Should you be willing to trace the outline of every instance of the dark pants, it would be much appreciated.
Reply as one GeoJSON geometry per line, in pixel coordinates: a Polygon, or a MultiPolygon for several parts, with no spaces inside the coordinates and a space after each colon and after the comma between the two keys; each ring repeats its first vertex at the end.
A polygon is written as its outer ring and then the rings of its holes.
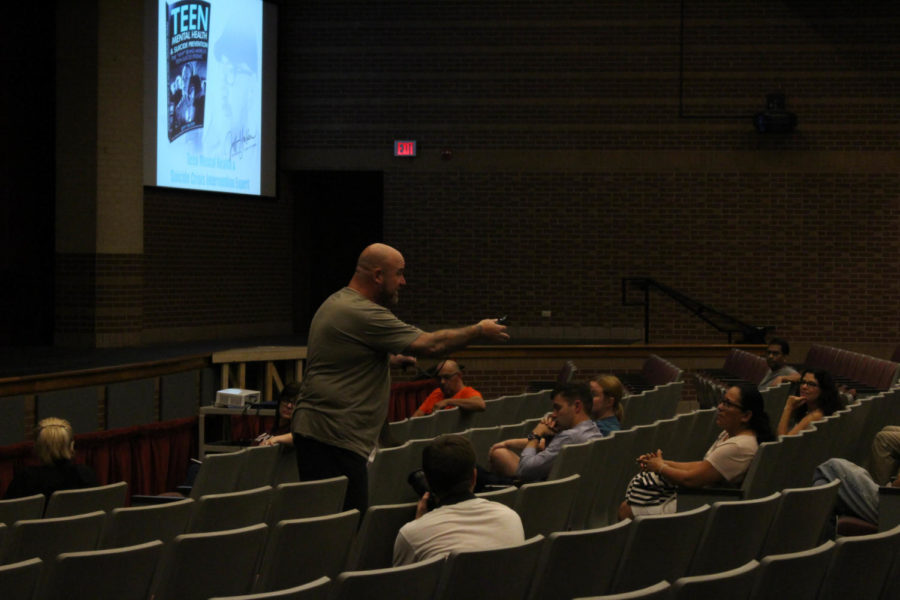
{"type": "Polygon", "coordinates": [[[358,509],[363,516],[368,506],[367,487],[367,459],[351,451],[323,443],[316,440],[293,433],[293,437],[300,481],[319,480],[344,475],[349,479],[343,510],[358,509]]]}

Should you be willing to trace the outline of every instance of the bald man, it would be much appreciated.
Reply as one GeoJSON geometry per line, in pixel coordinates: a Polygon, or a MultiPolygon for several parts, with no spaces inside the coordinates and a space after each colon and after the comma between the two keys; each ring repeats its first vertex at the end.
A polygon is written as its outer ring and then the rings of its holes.
{"type": "Polygon", "coordinates": [[[432,392],[413,414],[413,417],[429,415],[435,410],[447,409],[457,407],[465,411],[483,411],[487,407],[480,393],[472,387],[465,385],[462,379],[460,366],[454,361],[449,359],[442,362],[438,371],[438,376],[441,385],[432,392]]]}
{"type": "Polygon", "coordinates": [[[400,290],[405,284],[405,262],[401,252],[384,244],[372,244],[361,253],[353,276],[348,286],[332,294],[317,311],[310,326],[306,371],[299,400],[292,417],[292,430],[301,482],[346,475],[349,481],[344,507],[359,509],[363,514],[367,507],[367,457],[374,448],[387,414],[390,392],[390,366],[414,362],[414,357],[440,357],[477,341],[502,342],[509,338],[506,327],[489,318],[467,327],[426,332],[400,321],[389,309],[398,303],[400,290]]]}

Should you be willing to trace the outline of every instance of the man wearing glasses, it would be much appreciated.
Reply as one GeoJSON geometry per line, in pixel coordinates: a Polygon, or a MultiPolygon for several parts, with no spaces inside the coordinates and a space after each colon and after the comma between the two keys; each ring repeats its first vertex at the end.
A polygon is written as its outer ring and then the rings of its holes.
{"type": "Polygon", "coordinates": [[[787,341],[779,338],[772,338],[769,343],[766,352],[766,360],[769,370],[758,385],[758,389],[762,391],[770,387],[777,386],[786,381],[796,382],[800,380],[800,375],[797,370],[785,363],[790,351],[790,347],[787,341]]]}
{"type": "Polygon", "coordinates": [[[448,409],[456,406],[465,411],[484,411],[486,406],[481,394],[471,386],[465,386],[461,376],[461,369],[455,361],[449,359],[442,362],[438,370],[438,376],[440,380],[440,386],[433,391],[411,416],[415,417],[429,415],[435,410],[448,409]]]}

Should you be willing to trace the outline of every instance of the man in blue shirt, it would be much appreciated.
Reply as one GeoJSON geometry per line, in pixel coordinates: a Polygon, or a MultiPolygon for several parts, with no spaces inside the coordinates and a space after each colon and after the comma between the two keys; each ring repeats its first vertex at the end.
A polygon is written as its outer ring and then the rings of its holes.
{"type": "Polygon", "coordinates": [[[541,420],[527,437],[502,441],[493,446],[490,453],[491,469],[494,474],[501,477],[516,478],[526,482],[545,479],[550,471],[554,460],[558,455],[564,445],[581,443],[603,436],[591,419],[592,397],[589,387],[582,383],[569,383],[554,389],[552,396],[553,402],[552,413],[541,420]]]}

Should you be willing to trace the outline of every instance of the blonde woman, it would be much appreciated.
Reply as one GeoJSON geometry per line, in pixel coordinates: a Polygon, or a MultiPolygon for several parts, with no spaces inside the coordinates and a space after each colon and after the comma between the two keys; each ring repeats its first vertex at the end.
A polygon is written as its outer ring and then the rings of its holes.
{"type": "Polygon", "coordinates": [[[91,467],[71,462],[74,455],[74,434],[71,424],[65,419],[50,417],[43,420],[38,424],[34,446],[34,452],[41,464],[37,466],[26,467],[16,472],[5,494],[5,498],[15,498],[28,496],[40,493],[48,497],[55,491],[96,486],[98,481],[91,467]]]}
{"type": "Polygon", "coordinates": [[[624,420],[624,411],[621,403],[624,393],[624,386],[618,378],[609,374],[601,374],[590,381],[590,387],[593,398],[592,417],[599,430],[606,436],[621,429],[621,425],[624,420]]]}

